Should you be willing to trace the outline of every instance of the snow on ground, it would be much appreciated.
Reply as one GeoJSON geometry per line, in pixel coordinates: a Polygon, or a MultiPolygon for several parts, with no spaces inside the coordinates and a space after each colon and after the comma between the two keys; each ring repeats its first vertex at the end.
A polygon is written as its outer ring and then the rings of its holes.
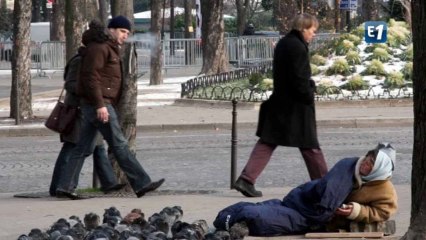
{"type": "MultiPolygon", "coordinates": [[[[350,80],[353,75],[359,74],[364,71],[371,61],[365,60],[373,53],[366,53],[365,50],[368,45],[364,40],[357,47],[359,51],[359,55],[361,59],[361,64],[355,65],[356,69],[355,73],[348,76],[339,75],[335,75],[327,76],[323,73],[333,64],[336,59],[344,59],[346,56],[331,56],[327,59],[327,63],[323,66],[318,66],[318,69],[321,70],[321,74],[312,77],[318,86],[320,82],[324,81],[329,82],[334,86],[339,87],[345,84],[350,80]]],[[[381,76],[377,77],[373,75],[369,75],[365,76],[362,76],[363,80],[367,82],[372,89],[366,90],[361,90],[357,93],[362,96],[370,94],[383,96],[385,97],[389,95],[394,96],[405,93],[406,94],[412,94],[412,88],[408,87],[405,89],[396,89],[388,91],[382,87],[386,77],[381,76]]],[[[398,58],[391,55],[391,60],[385,63],[383,63],[385,71],[388,73],[395,71],[400,72],[403,68],[407,62],[406,61],[402,61],[398,58]]],[[[407,47],[401,45],[401,49],[391,48],[395,53],[394,55],[401,54],[407,47]]],[[[352,94],[351,92],[346,90],[342,90],[342,93],[347,96],[352,94]]]]}

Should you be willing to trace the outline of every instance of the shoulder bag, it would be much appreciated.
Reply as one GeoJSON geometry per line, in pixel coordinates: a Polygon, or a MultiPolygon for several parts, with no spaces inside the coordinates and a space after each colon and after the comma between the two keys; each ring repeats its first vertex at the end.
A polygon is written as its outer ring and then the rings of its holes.
{"type": "Polygon", "coordinates": [[[76,120],[78,116],[78,108],[73,106],[67,105],[63,102],[61,100],[64,90],[64,86],[56,104],[53,110],[45,122],[45,126],[49,129],[62,134],[66,134],[72,131],[76,120]]]}

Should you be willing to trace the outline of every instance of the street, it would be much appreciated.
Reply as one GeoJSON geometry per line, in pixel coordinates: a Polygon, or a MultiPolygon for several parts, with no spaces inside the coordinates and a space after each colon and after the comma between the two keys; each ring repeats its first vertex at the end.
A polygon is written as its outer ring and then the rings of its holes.
{"type": "MultiPolygon", "coordinates": [[[[200,131],[150,132],[137,132],[136,156],[154,180],[165,176],[166,181],[162,188],[169,190],[207,190],[229,188],[230,174],[231,136],[230,130],[200,131]]],[[[0,138],[0,142],[3,147],[0,151],[0,193],[10,192],[47,191],[54,164],[61,146],[58,136],[40,136],[38,137],[20,137],[0,138]]],[[[390,141],[397,151],[396,167],[393,178],[394,184],[409,184],[411,173],[412,139],[413,132],[411,127],[403,128],[364,128],[358,129],[336,128],[319,129],[319,139],[327,161],[329,168],[333,166],[335,162],[345,157],[364,155],[368,150],[374,148],[378,141],[390,141]]],[[[258,180],[257,187],[274,187],[295,186],[309,179],[308,174],[298,149],[285,147],[278,147],[269,164],[258,180]]],[[[240,129],[238,133],[238,155],[237,173],[239,174],[245,163],[257,138],[254,135],[254,129],[240,129]]],[[[88,157],[80,177],[80,187],[91,187],[92,167],[92,158],[88,157]]]]}

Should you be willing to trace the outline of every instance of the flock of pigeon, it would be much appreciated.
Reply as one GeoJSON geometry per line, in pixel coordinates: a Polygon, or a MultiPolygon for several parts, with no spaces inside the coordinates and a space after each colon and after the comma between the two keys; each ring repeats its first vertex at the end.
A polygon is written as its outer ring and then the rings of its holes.
{"type": "Polygon", "coordinates": [[[182,221],[183,211],[179,205],[172,207],[166,207],[158,213],[155,213],[146,220],[143,212],[139,209],[134,209],[123,218],[120,213],[115,207],[110,207],[104,211],[102,224],[99,215],[92,213],[86,214],[82,222],[77,216],[72,216],[68,219],[62,218],[58,220],[45,232],[37,228],[31,230],[29,234],[19,236],[17,240],[136,240],[140,239],[153,240],[183,239],[194,240],[231,240],[242,239],[249,234],[247,226],[243,223],[234,224],[228,231],[218,231],[210,228],[205,220],[198,220],[190,224],[182,221]]]}

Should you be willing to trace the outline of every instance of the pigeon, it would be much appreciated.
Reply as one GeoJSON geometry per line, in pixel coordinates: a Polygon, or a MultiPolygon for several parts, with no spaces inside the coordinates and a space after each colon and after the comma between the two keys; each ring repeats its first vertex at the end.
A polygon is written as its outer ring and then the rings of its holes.
{"type": "Polygon", "coordinates": [[[96,214],[91,212],[91,213],[86,214],[84,218],[84,224],[86,228],[86,230],[91,231],[93,229],[94,229],[99,226],[100,222],[100,218],[99,215],[96,214]]]}
{"type": "Polygon", "coordinates": [[[24,235],[20,235],[17,240],[32,240],[32,238],[27,236],[28,235],[22,234],[24,235]]]}
{"type": "Polygon", "coordinates": [[[105,211],[103,217],[103,223],[105,223],[112,227],[114,227],[123,220],[122,219],[120,212],[114,207],[110,207],[109,209],[105,209],[105,211]]]}
{"type": "Polygon", "coordinates": [[[158,213],[154,213],[151,217],[148,218],[148,221],[151,226],[154,226],[157,231],[161,231],[166,234],[168,234],[170,228],[168,223],[163,216],[158,213]]]}
{"type": "MultiPolygon", "coordinates": [[[[229,232],[227,231],[217,231],[212,235],[214,235],[216,240],[216,238],[218,239],[227,240],[231,240],[231,237],[229,232]]],[[[209,235],[208,233],[207,235],[209,235]]]]}
{"type": "Polygon", "coordinates": [[[142,209],[133,209],[130,213],[125,216],[121,222],[122,223],[128,224],[132,224],[135,220],[139,220],[144,219],[144,213],[140,210],[142,209]]]}
{"type": "Polygon", "coordinates": [[[233,225],[229,230],[229,232],[231,239],[236,240],[245,239],[243,238],[249,235],[249,229],[246,222],[242,221],[244,222],[238,222],[233,225]]]}
{"type": "Polygon", "coordinates": [[[47,233],[43,232],[39,229],[37,228],[33,228],[35,229],[32,229],[28,235],[31,238],[29,239],[36,240],[49,240],[50,237],[49,236],[47,233]]]}

